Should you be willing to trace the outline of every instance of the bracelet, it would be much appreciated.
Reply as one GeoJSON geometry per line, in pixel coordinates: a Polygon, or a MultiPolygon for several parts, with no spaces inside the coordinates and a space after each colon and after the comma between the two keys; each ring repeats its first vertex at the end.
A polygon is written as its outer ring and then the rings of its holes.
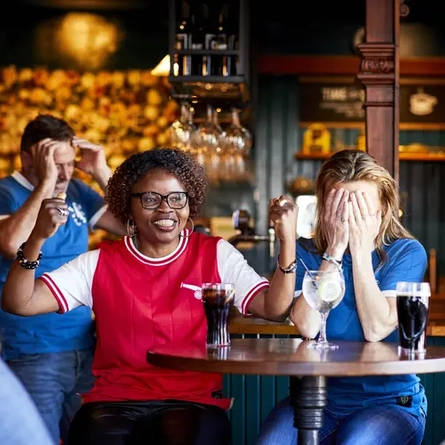
{"type": "Polygon", "coordinates": [[[39,253],[37,260],[33,261],[30,261],[25,258],[23,253],[23,249],[26,243],[24,242],[19,248],[17,252],[17,256],[16,258],[21,266],[25,268],[26,269],[31,270],[35,269],[40,265],[40,261],[42,257],[42,252],[39,253]]]}
{"type": "Polygon", "coordinates": [[[282,267],[279,262],[279,258],[278,256],[277,265],[281,272],[282,272],[285,274],[293,273],[296,271],[297,265],[297,259],[296,259],[286,268],[282,267]]]}
{"type": "Polygon", "coordinates": [[[333,257],[329,255],[325,252],[322,256],[322,259],[337,266],[337,268],[341,269],[342,267],[342,262],[337,260],[333,257]]]}

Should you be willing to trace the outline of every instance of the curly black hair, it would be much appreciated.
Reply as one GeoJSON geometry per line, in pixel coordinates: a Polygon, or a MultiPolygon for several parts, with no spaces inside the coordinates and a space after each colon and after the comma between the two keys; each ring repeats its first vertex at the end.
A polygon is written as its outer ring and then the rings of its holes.
{"type": "Polygon", "coordinates": [[[108,183],[106,200],[109,205],[109,209],[116,218],[124,224],[131,218],[131,194],[133,187],[139,180],[143,176],[151,170],[158,169],[162,169],[171,173],[182,183],[186,191],[189,195],[190,218],[194,218],[198,215],[205,200],[208,184],[207,176],[203,167],[188,154],[178,149],[162,148],[155,148],[150,150],[134,154],[125,160],[116,170],[108,183]]]}

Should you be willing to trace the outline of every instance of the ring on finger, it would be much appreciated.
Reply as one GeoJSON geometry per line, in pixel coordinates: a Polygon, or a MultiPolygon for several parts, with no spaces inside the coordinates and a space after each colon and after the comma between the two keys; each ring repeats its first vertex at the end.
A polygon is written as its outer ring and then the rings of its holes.
{"type": "Polygon", "coordinates": [[[59,215],[64,217],[68,216],[68,211],[58,206],[56,208],[59,214],[59,215]]]}
{"type": "Polygon", "coordinates": [[[343,224],[346,220],[346,218],[342,217],[341,216],[341,221],[343,224]]]}

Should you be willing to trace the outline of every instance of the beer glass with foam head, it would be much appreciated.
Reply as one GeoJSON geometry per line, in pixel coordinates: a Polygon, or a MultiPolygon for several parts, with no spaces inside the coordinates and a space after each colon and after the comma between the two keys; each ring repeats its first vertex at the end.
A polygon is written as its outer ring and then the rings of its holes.
{"type": "Polygon", "coordinates": [[[428,321],[429,303],[431,292],[429,283],[423,282],[398,282],[396,287],[397,297],[397,309],[399,337],[399,352],[403,354],[414,355],[424,353],[426,349],[426,329],[428,321]]]}

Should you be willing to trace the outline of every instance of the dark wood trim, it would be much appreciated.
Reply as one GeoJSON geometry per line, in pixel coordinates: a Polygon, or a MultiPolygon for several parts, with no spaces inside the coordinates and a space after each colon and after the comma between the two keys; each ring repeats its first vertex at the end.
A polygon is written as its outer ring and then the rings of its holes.
{"type": "MultiPolygon", "coordinates": [[[[440,153],[429,153],[399,152],[398,157],[400,161],[433,162],[445,162],[445,152],[444,147],[428,147],[438,149],[443,151],[440,153]]],[[[298,152],[293,156],[297,160],[325,160],[330,158],[334,153],[334,152],[326,154],[324,153],[317,153],[307,154],[298,152]]]]}
{"type": "MultiPolygon", "coordinates": [[[[356,76],[359,70],[360,60],[357,56],[318,56],[296,55],[280,55],[260,54],[258,64],[258,70],[260,74],[267,74],[308,75],[351,75],[356,76]]],[[[432,57],[430,58],[409,58],[400,60],[400,76],[416,76],[435,77],[445,76],[445,58],[432,57]]]]}
{"type": "Polygon", "coordinates": [[[315,75],[313,74],[324,75],[330,74],[339,75],[347,74],[356,75],[358,71],[360,62],[359,57],[341,56],[313,56],[291,55],[274,55],[262,54],[259,56],[258,69],[260,74],[276,74],[315,75]]]}
{"type": "MultiPolygon", "coordinates": [[[[311,76],[299,76],[299,82],[304,84],[305,83],[318,83],[341,84],[353,84],[357,76],[344,76],[335,75],[337,76],[327,75],[320,76],[318,75],[313,75],[311,76]]],[[[441,85],[445,85],[445,78],[441,77],[413,77],[409,76],[400,79],[400,85],[441,85]]]]}
{"type": "MultiPolygon", "coordinates": [[[[435,131],[440,131],[445,130],[445,123],[399,123],[399,130],[435,131]]],[[[330,129],[336,129],[334,128],[343,129],[364,129],[365,127],[364,122],[320,122],[325,126],[330,129]]],[[[313,122],[309,122],[301,121],[298,123],[299,127],[306,128],[315,123],[313,122]]]]}

